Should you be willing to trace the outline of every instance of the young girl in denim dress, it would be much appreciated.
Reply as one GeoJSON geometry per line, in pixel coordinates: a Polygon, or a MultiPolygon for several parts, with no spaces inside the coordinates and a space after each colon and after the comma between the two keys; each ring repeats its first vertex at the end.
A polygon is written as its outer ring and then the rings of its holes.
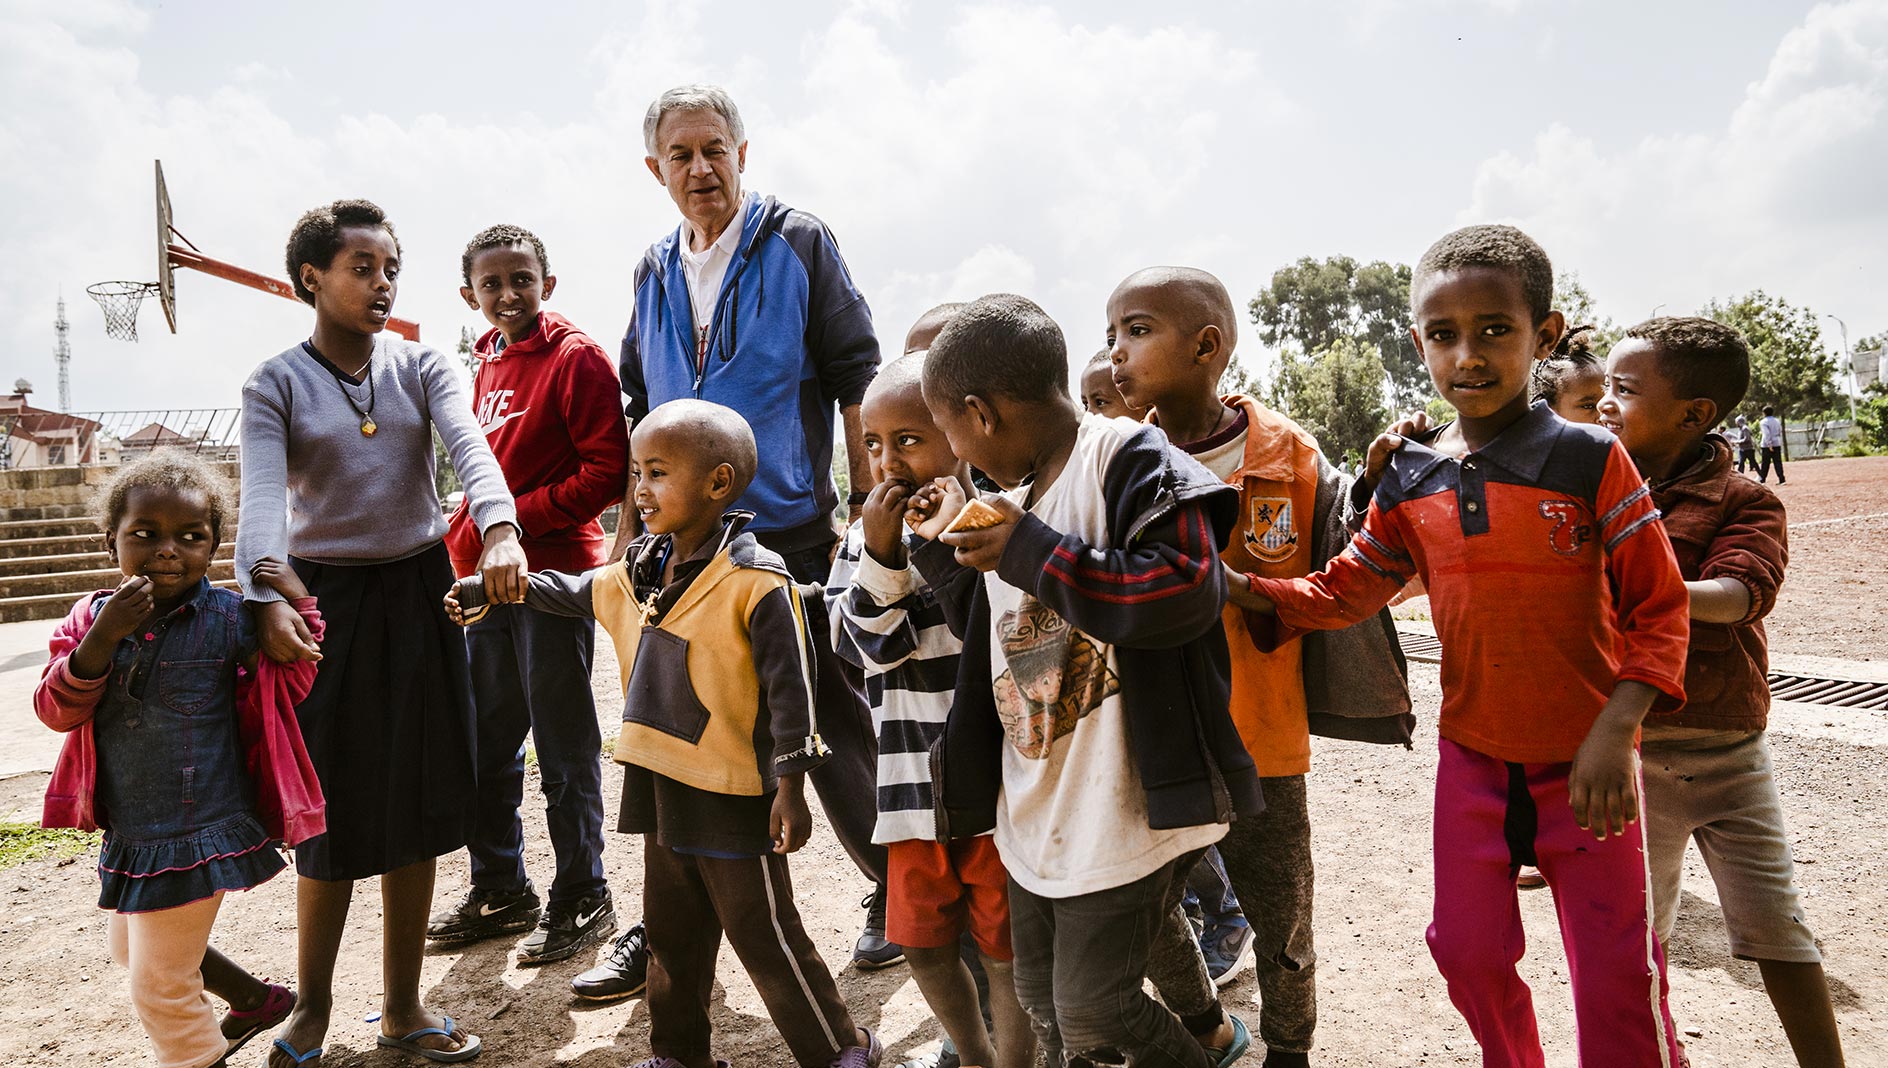
{"type": "MultiPolygon", "coordinates": [[[[35,693],[35,711],[48,726],[68,734],[46,800],[45,825],[104,829],[99,907],[112,910],[108,934],[112,957],[129,971],[133,1005],[153,1044],[160,1068],[220,1066],[241,1045],[286,1017],[296,1000],[287,988],[262,982],[209,946],[209,935],[224,893],[258,886],[286,865],[257,817],[235,708],[238,667],[255,663],[256,630],[239,594],[212,586],[205,577],[230,512],[228,482],[195,456],[164,452],[124,466],[107,491],[103,520],[107,549],[125,576],[116,590],[85,595],[51,639],[51,660],[35,693]],[[206,987],[232,1007],[221,1024],[205,994],[206,987]]],[[[313,603],[287,566],[268,560],[257,572],[315,622],[313,603]]]]}

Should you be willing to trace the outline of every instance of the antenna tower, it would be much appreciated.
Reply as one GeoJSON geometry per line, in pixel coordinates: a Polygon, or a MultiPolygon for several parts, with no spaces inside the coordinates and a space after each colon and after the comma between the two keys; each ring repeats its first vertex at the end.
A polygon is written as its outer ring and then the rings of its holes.
{"type": "Polygon", "coordinates": [[[58,299],[55,325],[57,342],[54,355],[58,373],[58,393],[60,412],[69,412],[71,405],[69,370],[71,355],[69,343],[69,325],[66,315],[62,292],[58,299]]]}

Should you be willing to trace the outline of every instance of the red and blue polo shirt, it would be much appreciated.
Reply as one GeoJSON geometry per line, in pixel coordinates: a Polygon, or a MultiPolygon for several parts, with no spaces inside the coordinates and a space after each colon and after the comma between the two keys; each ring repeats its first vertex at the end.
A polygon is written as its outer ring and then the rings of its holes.
{"type": "Polygon", "coordinates": [[[1392,456],[1355,539],[1324,571],[1304,579],[1251,579],[1251,589],[1277,603],[1279,642],[1309,630],[1346,627],[1377,612],[1416,574],[1424,580],[1442,647],[1441,735],[1500,761],[1553,764],[1571,761],[1618,681],[1639,680],[1661,691],[1660,710],[1681,705],[1689,629],[1689,597],[1649,490],[1622,444],[1599,427],[1570,424],[1539,403],[1484,447],[1457,459],[1410,440],[1392,456]]]}

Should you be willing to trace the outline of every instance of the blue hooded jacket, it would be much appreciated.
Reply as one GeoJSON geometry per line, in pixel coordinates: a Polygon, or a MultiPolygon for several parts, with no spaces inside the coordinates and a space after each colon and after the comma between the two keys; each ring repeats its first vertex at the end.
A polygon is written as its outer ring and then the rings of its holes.
{"type": "Polygon", "coordinates": [[[734,507],[756,514],[749,529],[758,534],[795,532],[805,527],[804,547],[833,540],[831,517],[839,501],[831,472],[836,407],[859,404],[881,358],[868,307],[851,279],[832,235],[816,217],[749,191],[740,211],[741,236],[716,300],[705,360],[698,361],[692,307],[680,259],[682,226],[651,246],[634,272],[635,307],[622,346],[619,367],[628,418],[639,422],[651,409],[672,399],[695,398],[720,403],[742,414],[754,432],[760,463],[755,479],[734,507]]]}

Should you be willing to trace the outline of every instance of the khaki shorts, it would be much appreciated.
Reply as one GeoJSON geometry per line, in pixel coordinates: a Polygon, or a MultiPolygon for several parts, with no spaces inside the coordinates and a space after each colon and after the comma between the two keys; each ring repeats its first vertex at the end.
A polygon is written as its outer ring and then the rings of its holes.
{"type": "Polygon", "coordinates": [[[1817,964],[1822,958],[1801,907],[1800,894],[1793,881],[1793,861],[1764,732],[1717,732],[1669,730],[1648,735],[1642,749],[1648,862],[1652,878],[1656,928],[1662,942],[1669,941],[1675,923],[1686,843],[1695,840],[1716,884],[1732,954],[1741,959],[1817,964]]]}

